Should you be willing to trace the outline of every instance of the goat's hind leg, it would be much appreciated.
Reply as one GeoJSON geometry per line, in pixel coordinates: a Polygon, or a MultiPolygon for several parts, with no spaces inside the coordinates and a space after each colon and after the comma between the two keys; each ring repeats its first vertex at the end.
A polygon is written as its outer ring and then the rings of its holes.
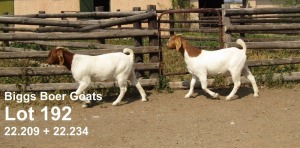
{"type": "Polygon", "coordinates": [[[142,101],[145,102],[147,101],[147,98],[145,97],[147,97],[145,92],[140,83],[140,81],[139,83],[136,77],[135,72],[132,70],[130,77],[131,78],[129,78],[132,84],[133,85],[137,88],[142,98],[142,101]]]}
{"type": "Polygon", "coordinates": [[[257,86],[255,78],[252,74],[247,65],[245,65],[243,69],[242,74],[243,75],[251,82],[253,89],[254,93],[254,97],[259,97],[259,93],[258,86],[257,86]]]}
{"type": "Polygon", "coordinates": [[[240,73],[237,73],[231,72],[232,78],[234,85],[234,86],[231,92],[226,98],[226,100],[231,100],[236,93],[239,88],[241,84],[240,77],[241,79],[240,73]]]}

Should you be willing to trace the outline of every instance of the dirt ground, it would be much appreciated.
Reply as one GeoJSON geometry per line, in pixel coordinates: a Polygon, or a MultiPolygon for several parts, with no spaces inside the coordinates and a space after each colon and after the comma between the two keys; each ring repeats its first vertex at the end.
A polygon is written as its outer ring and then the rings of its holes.
{"type": "MultiPolygon", "coordinates": [[[[300,86],[290,89],[286,88],[274,89],[260,89],[260,98],[254,98],[251,89],[247,87],[243,87],[239,89],[237,99],[230,101],[225,101],[225,96],[229,93],[231,89],[218,89],[214,90],[222,95],[221,100],[216,100],[208,98],[201,89],[197,89],[194,98],[188,99],[183,98],[187,90],[175,90],[174,93],[158,93],[154,91],[147,91],[149,102],[141,102],[138,97],[131,97],[128,94],[120,106],[111,106],[112,100],[107,101],[100,105],[96,105],[91,108],[83,109],[79,103],[72,104],[71,121],[44,121],[43,114],[36,111],[34,121],[5,121],[4,116],[4,110],[1,110],[0,127],[2,131],[0,138],[0,147],[24,147],[28,148],[37,147],[130,147],[227,147],[300,147],[300,86]],[[55,127],[88,127],[88,135],[74,136],[54,136],[53,131],[46,135],[41,131],[44,129],[55,127]],[[38,127],[40,130],[39,136],[4,136],[4,128],[13,126],[18,128],[23,127],[38,127]]],[[[15,115],[17,110],[11,110],[10,113],[15,115]]],[[[32,108],[38,110],[38,105],[32,108]]]]}

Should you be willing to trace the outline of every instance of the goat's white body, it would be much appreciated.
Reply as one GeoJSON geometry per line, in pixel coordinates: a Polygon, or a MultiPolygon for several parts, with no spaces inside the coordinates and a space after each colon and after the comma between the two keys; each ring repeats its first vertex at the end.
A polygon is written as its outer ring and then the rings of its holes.
{"type": "Polygon", "coordinates": [[[133,61],[131,61],[129,56],[122,53],[109,53],[111,54],[107,54],[95,56],[82,55],[76,54],[74,55],[72,64],[71,68],[72,74],[74,79],[79,82],[80,81],[85,77],[90,77],[92,82],[93,81],[109,81],[116,80],[118,76],[119,77],[123,77],[127,80],[133,67],[133,61]]]}
{"type": "Polygon", "coordinates": [[[207,76],[211,76],[220,74],[224,74],[228,72],[231,74],[234,83],[234,87],[230,94],[226,98],[226,100],[230,100],[234,96],[238,89],[241,83],[240,78],[241,75],[245,75],[249,79],[252,84],[254,92],[254,96],[257,97],[258,95],[258,88],[254,77],[251,73],[246,63],[246,47],[245,43],[241,40],[237,40],[237,43],[244,47],[240,49],[234,47],[222,49],[214,51],[210,51],[202,50],[201,54],[195,57],[190,57],[186,50],[184,52],[184,59],[187,65],[187,68],[192,75],[192,79],[190,85],[190,91],[186,94],[185,98],[189,98],[193,94],[194,88],[195,83],[197,78],[199,78],[203,90],[208,93],[214,98],[218,98],[219,94],[211,91],[207,87],[207,76]]]}
{"type": "Polygon", "coordinates": [[[201,54],[199,56],[195,57],[189,57],[186,51],[184,55],[184,58],[187,65],[187,69],[188,69],[190,73],[195,74],[204,73],[202,72],[208,73],[206,74],[210,76],[227,73],[230,67],[233,67],[239,69],[243,68],[239,66],[244,66],[244,64],[240,64],[237,66],[238,63],[245,63],[246,59],[246,55],[245,55],[244,51],[234,47],[231,48],[223,49],[215,51],[210,51],[202,50],[201,54]]]}
{"type": "MultiPolygon", "coordinates": [[[[124,96],[127,89],[127,80],[129,79],[132,84],[136,86],[142,97],[142,101],[147,101],[145,92],[136,78],[133,65],[134,64],[133,59],[133,53],[131,49],[125,48],[122,53],[112,53],[95,56],[84,55],[76,54],[73,57],[71,68],[72,75],[76,82],[80,84],[76,91],[76,95],[81,94],[88,86],[90,82],[109,81],[117,80],[118,84],[120,88],[120,93],[117,99],[113,103],[113,105],[117,105],[121,101],[124,96]],[[129,55],[124,54],[125,52],[129,52],[129,55]]],[[[90,103],[90,101],[86,99],[85,103],[90,103]]],[[[82,106],[86,108],[86,104],[82,106]]]]}

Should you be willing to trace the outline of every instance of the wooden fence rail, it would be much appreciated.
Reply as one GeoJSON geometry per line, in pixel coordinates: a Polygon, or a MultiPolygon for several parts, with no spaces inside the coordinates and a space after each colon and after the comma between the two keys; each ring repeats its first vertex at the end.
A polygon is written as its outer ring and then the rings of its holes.
{"type": "MultiPolygon", "coordinates": [[[[0,67],[0,77],[15,76],[41,76],[60,75],[70,75],[71,73],[69,70],[64,67],[0,67]]],[[[147,70],[155,70],[159,69],[159,63],[135,63],[134,66],[136,71],[147,70]]]]}
{"type": "Polygon", "coordinates": [[[265,14],[281,14],[296,13],[300,13],[300,8],[298,7],[290,8],[291,7],[287,8],[251,8],[235,9],[230,9],[226,10],[225,16],[229,16],[246,15],[251,15],[260,14],[258,15],[265,14]]]}
{"type": "Polygon", "coordinates": [[[0,34],[0,40],[5,41],[15,41],[36,40],[75,40],[90,39],[107,38],[107,39],[111,38],[115,38],[136,37],[142,37],[153,36],[157,36],[157,30],[108,30],[110,31],[96,32],[76,33],[10,33],[0,34]]]}
{"type": "Polygon", "coordinates": [[[68,13],[54,14],[36,14],[18,15],[0,15],[0,17],[18,17],[35,18],[104,18],[125,17],[139,14],[144,13],[146,13],[146,11],[133,11],[135,12],[129,11],[131,12],[79,12],[68,13]]]}
{"type": "MultiPolygon", "coordinates": [[[[79,84],[77,83],[41,83],[37,84],[0,84],[0,92],[8,91],[12,92],[13,91],[18,92],[22,91],[23,92],[35,92],[46,91],[65,90],[75,90],[78,88],[79,84]]],[[[106,88],[113,87],[117,87],[119,83],[115,82],[94,82],[89,85],[89,88],[92,89],[106,88]]],[[[158,82],[157,79],[141,79],[143,80],[139,80],[139,81],[143,87],[149,86],[153,86],[157,85],[158,82]]],[[[128,81],[129,85],[132,85],[129,83],[128,81]]]]}

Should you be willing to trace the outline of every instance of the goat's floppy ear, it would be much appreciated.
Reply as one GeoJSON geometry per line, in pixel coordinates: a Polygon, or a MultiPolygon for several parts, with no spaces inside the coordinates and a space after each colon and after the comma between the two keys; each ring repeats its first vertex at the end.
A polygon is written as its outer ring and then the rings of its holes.
{"type": "Polygon", "coordinates": [[[57,56],[59,60],[59,65],[63,65],[64,63],[63,50],[59,49],[57,49],[57,56]]]}
{"type": "Polygon", "coordinates": [[[176,49],[178,52],[181,47],[182,49],[182,41],[180,36],[176,36],[175,41],[176,49]]]}

